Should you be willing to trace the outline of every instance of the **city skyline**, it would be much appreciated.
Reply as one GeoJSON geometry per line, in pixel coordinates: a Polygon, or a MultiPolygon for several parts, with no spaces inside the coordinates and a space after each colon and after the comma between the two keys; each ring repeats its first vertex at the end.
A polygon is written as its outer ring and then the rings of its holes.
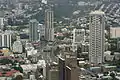
{"type": "Polygon", "coordinates": [[[120,7],[120,0],[0,0],[0,80],[120,80],[120,7]]]}

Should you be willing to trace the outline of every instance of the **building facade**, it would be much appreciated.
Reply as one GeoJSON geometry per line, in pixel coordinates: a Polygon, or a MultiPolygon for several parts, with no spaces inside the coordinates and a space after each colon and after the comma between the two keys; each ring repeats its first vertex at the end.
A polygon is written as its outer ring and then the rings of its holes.
{"type": "Polygon", "coordinates": [[[66,74],[66,78],[64,79],[69,80],[79,80],[79,79],[78,75],[79,77],[78,72],[78,68],[71,66],[66,66],[65,68],[66,74]]]}
{"type": "Polygon", "coordinates": [[[110,37],[113,38],[120,38],[120,27],[110,27],[110,37]]]}
{"type": "Polygon", "coordinates": [[[61,57],[59,57],[59,80],[65,80],[65,59],[64,59],[61,57]]]}
{"type": "Polygon", "coordinates": [[[65,51],[62,56],[62,53],[60,57],[59,55],[59,80],[79,80],[79,70],[77,66],[77,58],[74,53],[68,52],[70,51],[67,52],[65,51]]]}
{"type": "Polygon", "coordinates": [[[54,14],[52,10],[51,9],[47,9],[46,11],[45,9],[45,39],[48,41],[54,41],[54,14]]]}
{"type": "Polygon", "coordinates": [[[6,47],[10,48],[11,46],[11,34],[9,33],[0,33],[0,47],[6,47]]]}
{"type": "Polygon", "coordinates": [[[105,40],[104,42],[105,36],[104,32],[105,28],[105,13],[101,11],[92,11],[90,14],[90,23],[89,27],[90,31],[90,37],[89,44],[90,42],[89,53],[89,59],[90,63],[95,64],[100,64],[104,62],[104,58],[102,57],[104,57],[103,52],[104,54],[104,44],[105,40]]]}
{"type": "Polygon", "coordinates": [[[43,24],[39,24],[39,29],[38,29],[41,37],[44,36],[45,36],[45,26],[43,24]]]}
{"type": "Polygon", "coordinates": [[[85,42],[85,30],[83,29],[74,29],[73,32],[73,41],[72,45],[74,53],[77,49],[77,46],[80,45],[80,44],[85,42]]]}
{"type": "Polygon", "coordinates": [[[23,46],[21,41],[15,41],[13,44],[13,52],[22,53],[23,51],[23,46]]]}
{"type": "Polygon", "coordinates": [[[4,26],[4,18],[0,17],[0,29],[3,30],[4,26]]]}
{"type": "Polygon", "coordinates": [[[47,80],[59,80],[59,70],[57,69],[53,69],[55,68],[51,69],[48,71],[49,75],[49,79],[47,80]]]}
{"type": "Polygon", "coordinates": [[[36,41],[40,40],[39,37],[40,39],[38,29],[39,24],[38,26],[39,22],[35,19],[31,20],[30,19],[29,26],[29,40],[33,42],[36,41]]]}

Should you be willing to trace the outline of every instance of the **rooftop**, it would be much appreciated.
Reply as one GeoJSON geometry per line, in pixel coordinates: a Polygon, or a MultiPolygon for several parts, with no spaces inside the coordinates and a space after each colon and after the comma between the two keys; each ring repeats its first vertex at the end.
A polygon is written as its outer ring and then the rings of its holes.
{"type": "Polygon", "coordinates": [[[89,14],[96,14],[102,15],[106,14],[102,11],[98,10],[94,11],[93,11],[89,14]]]}
{"type": "Polygon", "coordinates": [[[37,20],[36,19],[32,19],[32,20],[29,21],[31,22],[37,22],[37,20]]]}

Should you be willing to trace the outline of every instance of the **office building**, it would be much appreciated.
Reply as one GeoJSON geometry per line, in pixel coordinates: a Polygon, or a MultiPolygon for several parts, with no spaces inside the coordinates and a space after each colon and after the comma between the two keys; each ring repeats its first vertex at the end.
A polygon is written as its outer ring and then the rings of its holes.
{"type": "Polygon", "coordinates": [[[51,9],[47,9],[46,11],[45,9],[45,39],[48,41],[54,41],[54,14],[52,10],[51,9]]]}
{"type": "Polygon", "coordinates": [[[78,72],[78,68],[71,66],[66,66],[66,80],[79,80],[79,78],[78,75],[79,77],[78,72]]]}
{"type": "Polygon", "coordinates": [[[59,56],[59,80],[79,80],[79,71],[77,65],[77,59],[75,55],[76,54],[74,54],[71,52],[63,52],[65,53],[61,56],[59,56]]]}
{"type": "Polygon", "coordinates": [[[59,75],[58,64],[53,62],[54,63],[51,63],[50,69],[46,72],[48,72],[48,80],[59,80],[59,75]]]}
{"type": "Polygon", "coordinates": [[[70,53],[66,54],[65,59],[65,80],[79,80],[79,70],[77,66],[77,59],[75,55],[73,54],[68,54],[70,53]]]}
{"type": "Polygon", "coordinates": [[[11,46],[11,34],[9,33],[0,33],[0,47],[6,47],[10,48],[11,46]]]}
{"type": "Polygon", "coordinates": [[[80,45],[80,44],[85,42],[85,30],[83,29],[74,29],[73,32],[73,41],[72,45],[74,53],[77,49],[77,46],[80,45]]]}
{"type": "Polygon", "coordinates": [[[90,14],[90,23],[89,27],[90,31],[90,37],[89,44],[90,42],[89,53],[89,60],[91,64],[97,64],[95,65],[100,64],[104,62],[104,54],[103,56],[104,50],[104,46],[105,40],[104,42],[105,36],[104,32],[105,28],[105,13],[101,11],[92,11],[90,14]]]}
{"type": "Polygon", "coordinates": [[[39,37],[40,39],[38,30],[39,22],[35,19],[31,20],[30,19],[29,26],[29,40],[33,42],[40,40],[39,37]]]}
{"type": "Polygon", "coordinates": [[[61,57],[59,57],[59,80],[65,80],[65,59],[64,59],[61,57]]]}
{"type": "Polygon", "coordinates": [[[79,80],[79,71],[77,65],[77,59],[75,55],[73,54],[68,54],[70,53],[66,54],[65,61],[65,80],[79,80]]]}
{"type": "Polygon", "coordinates": [[[56,69],[51,69],[49,72],[49,80],[58,80],[59,78],[59,71],[56,69]]]}

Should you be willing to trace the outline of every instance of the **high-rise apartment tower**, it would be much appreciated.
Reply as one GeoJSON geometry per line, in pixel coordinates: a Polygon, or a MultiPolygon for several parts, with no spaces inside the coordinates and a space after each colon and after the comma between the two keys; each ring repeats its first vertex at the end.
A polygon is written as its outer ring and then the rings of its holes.
{"type": "Polygon", "coordinates": [[[45,9],[45,39],[48,41],[54,41],[54,14],[52,10],[51,9],[47,9],[46,11],[45,9]]]}
{"type": "Polygon", "coordinates": [[[89,27],[90,31],[90,39],[89,43],[90,41],[89,54],[89,59],[90,63],[95,64],[102,64],[104,61],[104,57],[103,59],[104,55],[104,42],[105,36],[104,32],[105,28],[105,13],[101,11],[92,11],[90,14],[90,22],[88,23],[90,23],[89,27]]]}
{"type": "Polygon", "coordinates": [[[29,26],[29,40],[33,42],[34,41],[38,41],[39,39],[39,35],[38,30],[39,22],[35,19],[31,20],[30,19],[29,26]]]}

